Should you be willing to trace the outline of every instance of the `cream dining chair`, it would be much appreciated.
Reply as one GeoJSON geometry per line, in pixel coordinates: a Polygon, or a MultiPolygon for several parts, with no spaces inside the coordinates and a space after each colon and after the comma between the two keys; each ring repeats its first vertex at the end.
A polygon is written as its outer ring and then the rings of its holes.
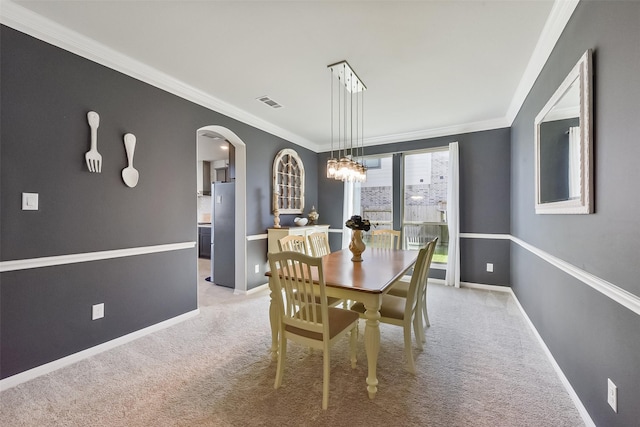
{"type": "Polygon", "coordinates": [[[327,410],[329,394],[330,362],[330,348],[342,337],[350,331],[350,357],[352,368],[356,367],[356,352],[358,313],[328,306],[321,258],[313,257],[294,252],[268,253],[274,289],[273,293],[279,316],[279,347],[274,388],[278,389],[282,383],[286,359],[287,341],[291,340],[323,351],[323,391],[322,408],[327,410]],[[304,295],[317,295],[320,303],[311,303],[304,295]],[[317,277],[317,284],[312,281],[312,276],[317,277]]]}
{"type": "Polygon", "coordinates": [[[296,235],[288,235],[278,240],[278,244],[280,251],[291,251],[300,253],[307,254],[307,250],[306,241],[304,236],[296,235]]]}
{"type": "MultiPolygon", "coordinates": [[[[427,290],[428,274],[432,258],[437,244],[438,239],[437,237],[430,241],[426,246],[430,253],[428,254],[429,264],[424,278],[424,282],[422,292],[419,296],[419,304],[421,308],[420,318],[418,331],[423,342],[426,342],[424,328],[430,326],[427,307],[427,290]]],[[[409,291],[410,281],[402,279],[400,279],[394,283],[388,293],[388,295],[392,295],[406,298],[409,291]]]]}
{"type": "MultiPolygon", "coordinates": [[[[306,240],[304,236],[296,235],[288,235],[278,240],[278,245],[281,252],[290,251],[299,253],[307,255],[307,249],[306,240]]],[[[341,299],[334,297],[329,297],[328,300],[329,306],[333,307],[338,305],[342,303],[341,299]]],[[[316,298],[316,302],[319,303],[317,296],[316,298]]]]}
{"type": "Polygon", "coordinates": [[[308,240],[309,246],[311,250],[311,255],[315,257],[321,257],[330,253],[330,248],[327,236],[327,234],[323,232],[316,232],[308,235],[308,240]]]}
{"type": "Polygon", "coordinates": [[[372,238],[371,242],[373,247],[379,248],[396,249],[400,249],[400,243],[401,235],[400,231],[387,229],[380,230],[372,230],[372,238]]]}
{"type": "MultiPolygon", "coordinates": [[[[423,348],[423,338],[419,335],[422,330],[419,326],[421,308],[419,304],[419,296],[422,292],[422,287],[426,282],[425,278],[428,271],[430,262],[429,251],[429,247],[430,243],[427,247],[420,249],[411,279],[409,289],[406,298],[385,294],[382,298],[382,303],[380,309],[380,322],[399,326],[403,327],[404,337],[404,348],[408,371],[415,374],[416,372],[411,340],[412,325],[418,347],[421,351],[423,348]]],[[[364,317],[365,308],[364,303],[357,302],[351,306],[351,310],[358,312],[360,317],[364,317]]]]}

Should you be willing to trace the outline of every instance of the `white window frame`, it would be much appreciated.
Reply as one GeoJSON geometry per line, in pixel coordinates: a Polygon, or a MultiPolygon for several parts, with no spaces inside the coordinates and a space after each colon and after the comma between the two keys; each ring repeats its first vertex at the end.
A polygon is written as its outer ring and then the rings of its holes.
{"type": "Polygon", "coordinates": [[[291,149],[283,149],[276,155],[273,165],[273,210],[279,212],[279,214],[302,214],[304,211],[305,199],[305,174],[303,162],[295,150],[291,149]]]}

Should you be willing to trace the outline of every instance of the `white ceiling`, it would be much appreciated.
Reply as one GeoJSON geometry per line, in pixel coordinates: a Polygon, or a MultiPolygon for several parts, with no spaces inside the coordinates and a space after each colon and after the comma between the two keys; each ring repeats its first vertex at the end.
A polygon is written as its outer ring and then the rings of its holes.
{"type": "Polygon", "coordinates": [[[3,0],[2,23],[114,68],[314,150],[330,149],[329,98],[329,72],[325,66],[346,59],[369,89],[365,92],[365,145],[369,145],[509,126],[578,0],[500,1],[237,1],[33,1],[3,0]],[[284,107],[273,110],[255,99],[266,94],[284,107]]]}

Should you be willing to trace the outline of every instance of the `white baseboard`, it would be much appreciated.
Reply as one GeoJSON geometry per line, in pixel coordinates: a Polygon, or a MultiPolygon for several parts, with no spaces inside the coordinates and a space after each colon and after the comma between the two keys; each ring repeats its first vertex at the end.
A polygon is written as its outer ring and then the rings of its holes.
{"type": "Polygon", "coordinates": [[[509,286],[504,286],[496,285],[484,284],[469,282],[461,282],[460,285],[462,287],[474,289],[478,289],[492,291],[513,293],[509,286]]]}
{"type": "Polygon", "coordinates": [[[242,295],[246,296],[251,295],[255,293],[257,293],[266,289],[270,286],[266,283],[253,288],[246,291],[240,290],[234,290],[234,295],[242,295]]]}
{"type": "Polygon", "coordinates": [[[0,391],[6,390],[33,379],[78,362],[82,360],[127,343],[147,335],[177,324],[199,315],[201,310],[197,309],[175,317],[136,331],[118,338],[48,363],[6,378],[0,381],[0,391]]]}
{"type": "Polygon", "coordinates": [[[539,343],[552,365],[562,383],[587,427],[596,427],[595,423],[594,423],[580,399],[554,358],[551,352],[521,305],[510,287],[505,287],[506,291],[510,292],[516,304],[528,325],[536,337],[539,343]]]}
{"type": "MultiPolygon", "coordinates": [[[[506,286],[494,285],[483,284],[468,282],[460,282],[460,288],[466,288],[477,289],[491,291],[504,292],[513,293],[510,287],[506,286]]],[[[446,286],[446,281],[443,279],[428,278],[428,283],[430,284],[441,285],[446,286]]],[[[409,281],[411,276],[404,276],[403,280],[409,281]]]]}
{"type": "MultiPolygon", "coordinates": [[[[584,406],[560,367],[555,360],[549,349],[525,311],[519,302],[511,287],[505,286],[491,285],[467,282],[461,282],[461,287],[484,290],[510,293],[514,300],[525,321],[534,334],[545,354],[551,363],[555,371],[569,395],[584,422],[587,427],[596,427],[584,406]]],[[[440,284],[445,284],[445,281],[441,279],[429,279],[429,283],[440,284]]]]}

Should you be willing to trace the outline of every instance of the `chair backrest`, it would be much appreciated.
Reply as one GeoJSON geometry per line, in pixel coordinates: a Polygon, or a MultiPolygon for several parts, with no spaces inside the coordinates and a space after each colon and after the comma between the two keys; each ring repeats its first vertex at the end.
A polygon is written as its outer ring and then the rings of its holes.
{"type": "Polygon", "coordinates": [[[381,230],[372,230],[372,246],[379,248],[396,249],[400,249],[400,239],[401,235],[400,231],[394,230],[385,229],[381,230]]]}
{"type": "Polygon", "coordinates": [[[308,240],[311,251],[311,255],[315,257],[321,257],[330,253],[330,248],[327,236],[327,234],[323,232],[316,232],[308,235],[308,240]]]}
{"type": "Polygon", "coordinates": [[[415,264],[409,287],[405,309],[405,316],[411,316],[412,311],[420,309],[419,305],[426,288],[431,261],[434,253],[438,238],[435,238],[427,244],[424,248],[420,249],[417,260],[415,264]]]}
{"type": "Polygon", "coordinates": [[[405,311],[404,319],[412,318],[412,314],[415,309],[419,299],[425,264],[425,262],[428,256],[428,248],[426,247],[419,250],[418,256],[412,273],[408,291],[406,296],[405,311]]]}
{"type": "Polygon", "coordinates": [[[322,319],[328,319],[328,307],[322,265],[322,258],[308,256],[297,252],[286,251],[278,253],[269,253],[268,256],[274,288],[272,294],[278,308],[283,326],[288,325],[311,332],[323,334],[324,338],[329,337],[329,322],[322,323],[322,319]],[[320,304],[315,301],[314,295],[319,296],[320,304]]]}
{"type": "MultiPolygon", "coordinates": [[[[430,264],[432,259],[439,239],[440,238],[436,237],[427,243],[426,247],[429,251],[429,257],[428,261],[430,266],[430,264]]],[[[427,266],[427,274],[428,272],[429,266],[428,268],[427,266]]]]}
{"type": "Polygon", "coordinates": [[[426,240],[423,235],[423,229],[422,225],[414,224],[408,224],[403,227],[404,238],[406,246],[405,249],[412,250],[420,249],[425,246],[426,240]]]}
{"type": "Polygon", "coordinates": [[[431,262],[433,257],[438,240],[438,237],[436,237],[430,241],[426,246],[427,251],[428,251],[426,263],[425,267],[425,271],[423,273],[423,282],[425,283],[425,287],[428,279],[428,275],[430,267],[431,262]]]}
{"type": "Polygon", "coordinates": [[[425,305],[426,303],[426,297],[428,277],[430,266],[435,250],[437,244],[438,238],[436,237],[427,244],[424,248],[427,252],[426,258],[422,267],[421,276],[419,279],[419,285],[417,290],[416,299],[416,304],[425,305]]]}
{"type": "Polygon", "coordinates": [[[307,254],[306,240],[305,240],[304,236],[296,235],[288,235],[278,240],[278,245],[281,251],[291,251],[300,253],[307,254]]]}

